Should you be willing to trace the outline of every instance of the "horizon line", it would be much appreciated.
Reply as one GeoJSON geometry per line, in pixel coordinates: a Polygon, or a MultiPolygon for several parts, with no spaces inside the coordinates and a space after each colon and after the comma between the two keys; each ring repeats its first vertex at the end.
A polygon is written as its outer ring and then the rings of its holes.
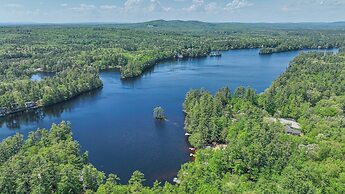
{"type": "Polygon", "coordinates": [[[292,22],[284,22],[286,21],[278,22],[242,22],[234,21],[216,22],[212,22],[197,20],[172,20],[158,19],[156,20],[152,20],[133,22],[0,22],[0,26],[9,25],[76,25],[81,24],[79,25],[92,24],[110,24],[108,25],[115,24],[119,25],[130,24],[140,24],[159,21],[170,22],[178,21],[181,22],[196,22],[212,24],[328,24],[341,23],[345,23],[345,19],[344,21],[326,21],[328,22],[322,21],[312,21],[292,22]]]}

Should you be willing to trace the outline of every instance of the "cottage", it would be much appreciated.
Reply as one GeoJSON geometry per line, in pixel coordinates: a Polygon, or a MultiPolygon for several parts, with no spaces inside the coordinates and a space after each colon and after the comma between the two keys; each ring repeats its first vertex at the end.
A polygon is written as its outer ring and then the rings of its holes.
{"type": "Polygon", "coordinates": [[[292,128],[288,125],[286,125],[285,128],[286,128],[286,132],[289,134],[299,136],[303,133],[300,132],[302,131],[296,130],[292,128]]]}
{"type": "Polygon", "coordinates": [[[36,105],[36,103],[34,102],[26,102],[25,104],[25,108],[29,109],[30,108],[34,108],[36,105]]]}
{"type": "Polygon", "coordinates": [[[303,134],[302,133],[299,129],[301,129],[300,125],[293,119],[283,118],[279,118],[279,122],[285,126],[286,132],[287,133],[293,135],[299,136],[303,134]]]}
{"type": "Polygon", "coordinates": [[[295,129],[299,129],[301,128],[299,124],[300,123],[298,123],[293,119],[280,118],[279,120],[281,124],[282,123],[284,125],[288,125],[292,128],[295,129]]]}
{"type": "Polygon", "coordinates": [[[20,107],[19,106],[17,103],[12,103],[11,105],[11,109],[12,111],[16,111],[19,110],[20,107]]]}
{"type": "Polygon", "coordinates": [[[6,109],[7,108],[3,107],[1,108],[0,109],[0,116],[4,116],[6,113],[6,109]]]}
{"type": "Polygon", "coordinates": [[[214,51],[210,53],[210,56],[213,57],[219,57],[223,55],[218,51],[214,52],[216,51],[214,51]]]}

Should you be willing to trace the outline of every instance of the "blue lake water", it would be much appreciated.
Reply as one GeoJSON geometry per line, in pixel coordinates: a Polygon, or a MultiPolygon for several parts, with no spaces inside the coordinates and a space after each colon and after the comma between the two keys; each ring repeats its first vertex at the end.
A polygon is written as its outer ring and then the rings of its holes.
{"type": "Polygon", "coordinates": [[[72,122],[74,138],[80,143],[83,151],[88,151],[90,162],[99,169],[107,173],[116,173],[124,183],[128,180],[134,170],[139,170],[144,173],[149,185],[155,180],[164,181],[171,181],[176,175],[182,164],[190,160],[188,148],[189,146],[183,130],[184,116],[182,112],[182,105],[186,92],[193,88],[204,88],[214,93],[218,89],[225,86],[229,86],[233,92],[237,86],[249,86],[256,89],[258,93],[262,92],[287,68],[289,63],[300,51],[287,52],[268,55],[258,55],[259,49],[244,49],[222,52],[223,56],[165,62],[148,71],[140,78],[129,80],[121,80],[119,72],[115,71],[100,72],[100,76],[104,83],[104,87],[99,90],[84,94],[71,100],[50,107],[14,115],[0,119],[0,140],[18,132],[27,135],[30,131],[40,128],[50,128],[52,123],[58,123],[63,120],[72,122]],[[155,121],[152,116],[153,108],[158,105],[164,108],[169,121],[163,122],[155,121]]]}

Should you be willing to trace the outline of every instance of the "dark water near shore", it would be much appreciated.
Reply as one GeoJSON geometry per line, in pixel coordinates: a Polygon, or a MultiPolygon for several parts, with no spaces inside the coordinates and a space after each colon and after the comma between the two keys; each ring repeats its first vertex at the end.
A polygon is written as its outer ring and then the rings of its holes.
{"type": "Polygon", "coordinates": [[[138,170],[144,172],[148,185],[157,179],[161,181],[171,181],[176,174],[182,164],[190,160],[187,141],[185,137],[183,128],[184,116],[182,112],[182,105],[186,92],[193,88],[204,88],[213,92],[224,86],[229,86],[233,92],[237,86],[249,86],[255,88],[258,93],[262,92],[287,68],[288,64],[300,51],[296,51],[260,56],[257,49],[246,49],[223,52],[222,57],[196,59],[167,62],[158,65],[144,74],[141,78],[129,80],[120,80],[120,74],[116,71],[101,72],[100,76],[104,84],[104,88],[80,96],[69,101],[49,107],[15,115],[0,119],[0,140],[19,132],[25,134],[38,128],[50,128],[52,123],[58,123],[64,120],[72,123],[74,137],[81,145],[83,151],[89,151],[89,159],[98,169],[108,173],[114,173],[120,176],[123,183],[128,180],[133,171],[138,170]],[[165,109],[169,121],[163,122],[155,121],[152,116],[153,108],[159,105],[165,109]]]}

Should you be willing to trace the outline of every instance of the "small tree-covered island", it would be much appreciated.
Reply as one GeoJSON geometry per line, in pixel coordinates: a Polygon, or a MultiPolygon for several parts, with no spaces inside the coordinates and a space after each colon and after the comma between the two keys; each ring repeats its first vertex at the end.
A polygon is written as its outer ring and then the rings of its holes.
{"type": "Polygon", "coordinates": [[[159,106],[157,107],[155,107],[153,111],[153,115],[155,119],[162,120],[166,119],[165,112],[163,108],[159,106]]]}
{"type": "MultiPolygon", "coordinates": [[[[205,89],[192,89],[187,92],[180,113],[185,115],[183,132],[190,143],[191,161],[183,164],[172,181],[147,183],[142,172],[134,171],[127,183],[121,182],[121,178],[114,173],[103,172],[89,161],[88,153],[81,150],[82,145],[73,136],[71,124],[66,120],[52,125],[50,129],[39,129],[30,132],[27,136],[19,133],[6,138],[0,143],[0,193],[6,194],[19,193],[96,193],[104,194],[131,193],[213,193],[345,193],[345,54],[342,50],[345,46],[345,23],[276,24],[208,23],[191,21],[159,21],[131,24],[46,25],[12,25],[0,27],[0,116],[6,118],[14,114],[36,108],[51,106],[104,86],[98,72],[113,69],[120,71],[122,81],[139,76],[159,62],[211,56],[221,56],[221,50],[231,50],[247,48],[261,49],[258,54],[264,55],[295,50],[339,48],[337,53],[329,52],[304,52],[292,60],[285,71],[263,92],[258,95],[254,88],[238,86],[233,92],[226,86],[213,93],[205,89]],[[54,73],[40,80],[35,80],[31,77],[39,72],[54,73]]],[[[163,107],[158,106],[149,111],[155,119],[162,120],[167,119],[163,107]]],[[[224,56],[211,58],[219,61],[224,56]]]]}

